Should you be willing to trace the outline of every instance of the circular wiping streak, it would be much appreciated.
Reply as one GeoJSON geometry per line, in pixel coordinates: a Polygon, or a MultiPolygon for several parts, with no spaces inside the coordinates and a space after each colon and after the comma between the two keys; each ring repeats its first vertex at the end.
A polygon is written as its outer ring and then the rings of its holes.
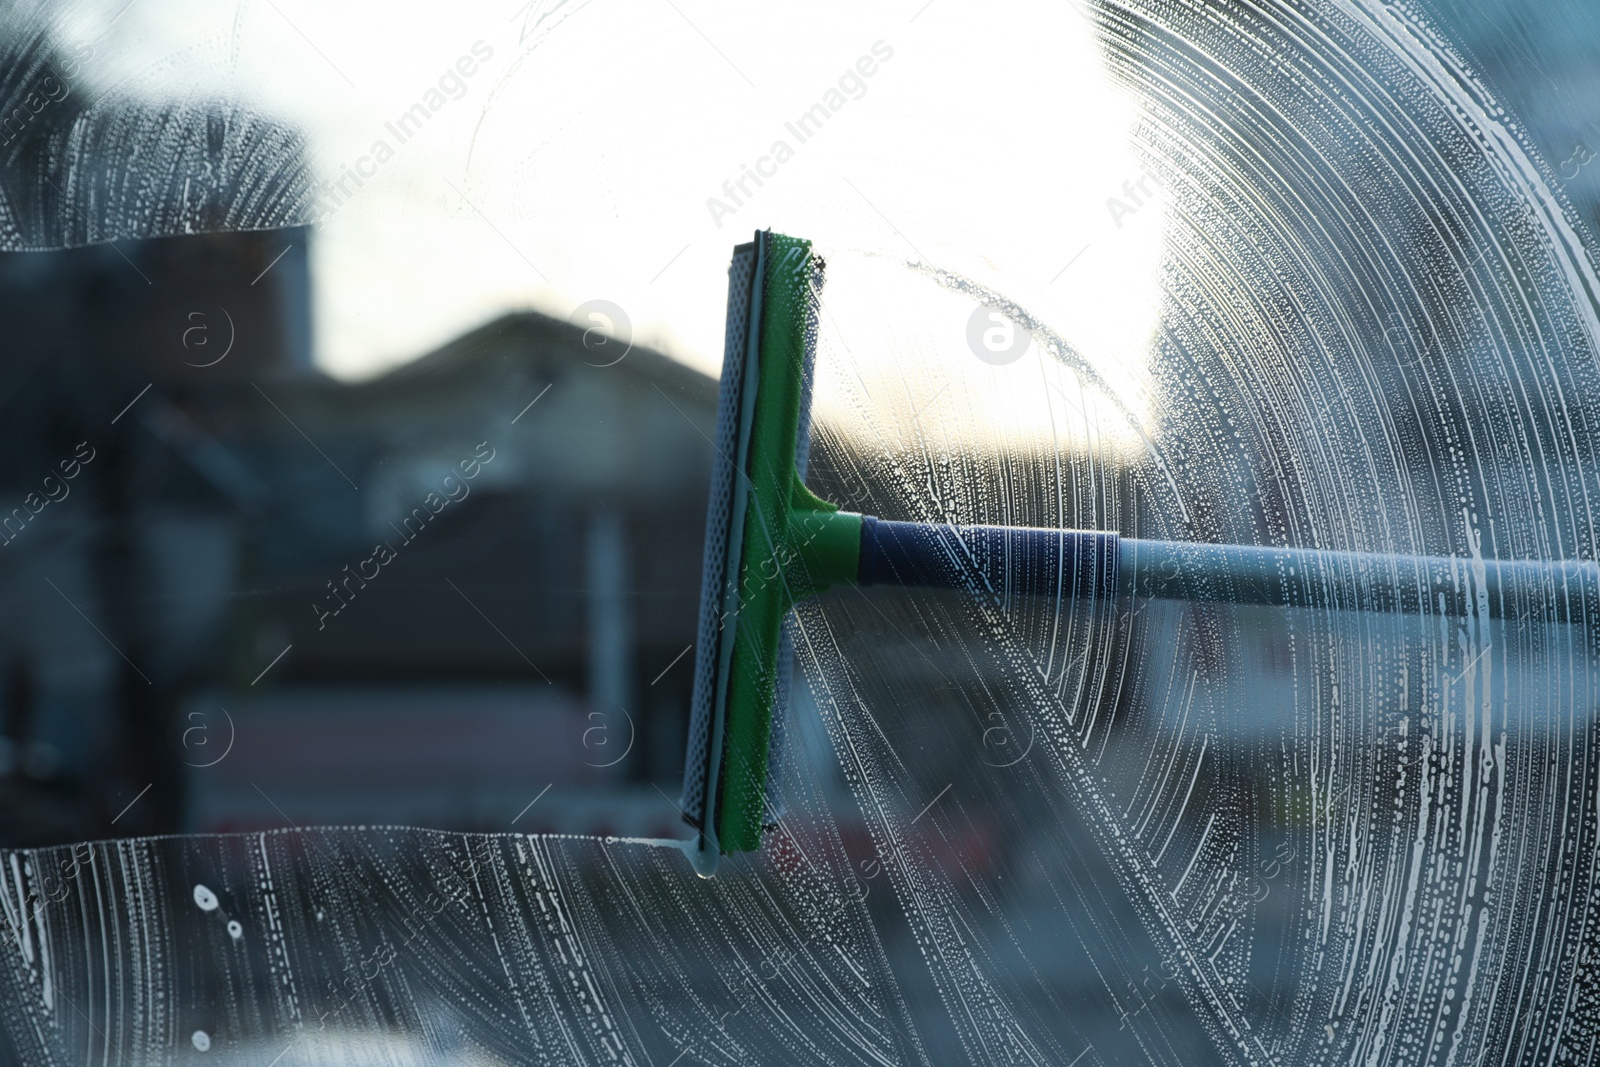
{"type": "Polygon", "coordinates": [[[1042,349],[1108,400],[1122,416],[1126,424],[1142,440],[1172,491],[1174,503],[1186,525],[1191,518],[1178,485],[1161,450],[1134,412],[1126,405],[1095,368],[1064,338],[1020,305],[985,285],[950,270],[933,266],[920,260],[902,260],[902,265],[947,290],[976,300],[985,307],[999,312],[1034,335],[1042,349]]]}

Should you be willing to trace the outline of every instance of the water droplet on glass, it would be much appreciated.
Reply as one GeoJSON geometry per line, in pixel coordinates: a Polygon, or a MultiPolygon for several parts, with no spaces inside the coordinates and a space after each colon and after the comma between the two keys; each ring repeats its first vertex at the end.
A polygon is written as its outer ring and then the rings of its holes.
{"type": "Polygon", "coordinates": [[[212,891],[202,884],[195,884],[193,895],[196,904],[204,911],[212,911],[218,907],[218,899],[212,891]]]}
{"type": "Polygon", "coordinates": [[[227,925],[228,932],[233,939],[237,940],[242,938],[242,925],[236,920],[230,920],[227,925]]]}
{"type": "MultiPolygon", "coordinates": [[[[211,1045],[211,1040],[208,1034],[202,1030],[196,1030],[193,1034],[191,1039],[194,1046],[197,1050],[203,1052],[208,1051],[211,1045]]],[[[197,893],[199,888],[204,887],[197,887],[197,893]]]]}

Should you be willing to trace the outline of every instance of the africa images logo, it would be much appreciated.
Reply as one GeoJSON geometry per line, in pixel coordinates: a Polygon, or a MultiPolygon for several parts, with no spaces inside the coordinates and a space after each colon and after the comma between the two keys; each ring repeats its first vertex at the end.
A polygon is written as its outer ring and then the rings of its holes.
{"type": "Polygon", "coordinates": [[[470,55],[462,55],[438,77],[434,86],[430,86],[417,101],[394,120],[384,124],[384,130],[395,140],[392,146],[388,137],[378,137],[366,153],[340,168],[338,176],[323,184],[314,194],[315,211],[314,225],[320,226],[341,209],[366,182],[377,175],[379,168],[395,157],[397,149],[419,134],[426,124],[451,101],[458,101],[468,94],[468,80],[494,56],[493,48],[480,38],[469,47],[470,55]]]}

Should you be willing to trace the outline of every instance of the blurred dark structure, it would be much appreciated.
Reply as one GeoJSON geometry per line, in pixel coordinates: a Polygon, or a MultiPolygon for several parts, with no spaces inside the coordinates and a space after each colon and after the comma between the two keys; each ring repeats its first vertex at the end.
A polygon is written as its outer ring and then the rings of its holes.
{"type": "MultiPolygon", "coordinates": [[[[0,307],[11,329],[0,381],[6,441],[0,461],[0,571],[5,745],[0,750],[0,840],[15,844],[197,828],[238,828],[337,818],[426,822],[458,828],[503,828],[545,784],[673,777],[692,673],[677,657],[692,640],[715,383],[660,354],[636,347],[612,367],[586,347],[582,328],[528,313],[505,317],[396,372],[358,386],[336,383],[311,369],[306,230],[165,238],[0,257],[0,307]]],[[[565,825],[554,802],[517,828],[565,825]]]]}

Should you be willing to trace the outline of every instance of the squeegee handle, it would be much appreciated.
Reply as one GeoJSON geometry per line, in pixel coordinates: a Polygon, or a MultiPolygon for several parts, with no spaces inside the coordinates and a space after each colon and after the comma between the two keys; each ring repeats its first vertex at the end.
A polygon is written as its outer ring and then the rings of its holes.
{"type": "Polygon", "coordinates": [[[1006,589],[1020,594],[1111,597],[1117,594],[1120,565],[1116,533],[999,526],[957,526],[889,521],[863,515],[857,585],[894,585],[934,588],[967,589],[976,581],[979,588],[1006,589]]]}
{"type": "Polygon", "coordinates": [[[1109,532],[990,526],[959,526],[886,521],[863,515],[857,584],[963,589],[1027,595],[1112,598],[1120,594],[1198,602],[1332,608],[1355,611],[1416,613],[1425,610],[1458,615],[1481,611],[1491,616],[1527,616],[1558,622],[1576,622],[1600,610],[1600,567],[1593,561],[1510,561],[1128,539],[1109,532]]]}

